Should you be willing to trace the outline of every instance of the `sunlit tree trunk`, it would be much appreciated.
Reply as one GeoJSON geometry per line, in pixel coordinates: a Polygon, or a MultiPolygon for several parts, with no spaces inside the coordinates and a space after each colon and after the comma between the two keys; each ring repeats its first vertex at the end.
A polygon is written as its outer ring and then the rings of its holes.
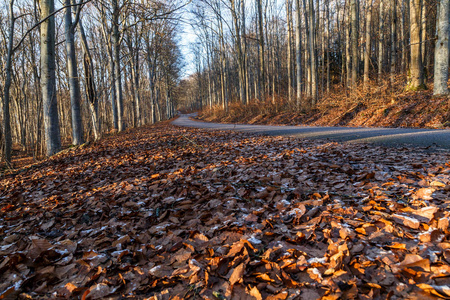
{"type": "Polygon", "coordinates": [[[426,66],[427,50],[428,41],[427,40],[427,24],[428,14],[429,12],[427,8],[427,0],[421,0],[421,5],[420,3],[421,10],[420,14],[421,26],[421,46],[422,62],[424,69],[424,73],[428,70],[425,70],[426,66]]]}
{"type": "Polygon", "coordinates": [[[423,69],[421,50],[421,31],[420,22],[421,0],[410,0],[410,26],[411,56],[410,75],[408,87],[409,90],[419,90],[426,89],[426,86],[424,82],[423,69]]]}
{"type": "Polygon", "coordinates": [[[351,80],[351,85],[354,89],[355,88],[357,83],[359,68],[358,41],[358,21],[357,6],[357,0],[351,0],[351,37],[352,53],[352,57],[351,80]]]}
{"type": "Polygon", "coordinates": [[[369,82],[369,72],[371,56],[371,30],[372,8],[372,0],[369,0],[367,7],[366,26],[365,44],[364,61],[364,76],[363,80],[364,84],[364,87],[367,87],[369,82]]]}
{"type": "Polygon", "coordinates": [[[438,38],[436,42],[435,54],[434,71],[434,88],[433,93],[435,96],[442,95],[449,95],[448,82],[449,56],[449,38],[450,32],[449,25],[450,15],[449,11],[450,7],[449,4],[449,0],[440,0],[439,5],[438,11],[437,28],[437,32],[438,38]]]}

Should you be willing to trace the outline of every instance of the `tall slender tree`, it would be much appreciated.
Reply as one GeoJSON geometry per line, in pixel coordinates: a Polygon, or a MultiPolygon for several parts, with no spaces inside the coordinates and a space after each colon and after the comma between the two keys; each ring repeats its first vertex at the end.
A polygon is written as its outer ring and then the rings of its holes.
{"type": "Polygon", "coordinates": [[[56,44],[55,31],[55,18],[53,14],[54,10],[54,0],[40,0],[41,16],[42,20],[46,19],[41,25],[40,29],[41,33],[40,59],[41,63],[41,85],[43,104],[43,111],[45,134],[46,150],[46,154],[50,156],[55,154],[61,150],[61,140],[57,102],[56,83],[56,78],[55,74],[56,66],[56,52],[55,48],[56,44]]]}
{"type": "Polygon", "coordinates": [[[370,65],[371,55],[371,31],[372,9],[372,1],[374,0],[368,0],[367,6],[366,27],[365,43],[364,54],[364,76],[363,78],[364,86],[367,87],[369,80],[370,65]]]}
{"type": "Polygon", "coordinates": [[[296,2],[296,11],[295,15],[296,19],[296,71],[297,101],[297,109],[301,108],[302,102],[302,59],[301,36],[301,11],[300,0],[295,0],[296,2]]]}
{"type": "Polygon", "coordinates": [[[10,114],[10,90],[12,82],[12,67],[14,36],[14,28],[16,20],[14,13],[14,0],[10,0],[9,7],[9,28],[8,41],[6,61],[6,75],[4,88],[3,95],[3,124],[4,146],[4,150],[5,160],[7,165],[11,165],[12,145],[11,127],[10,114]]]}
{"type": "Polygon", "coordinates": [[[65,0],[65,30],[67,65],[67,69],[69,88],[71,105],[72,123],[72,145],[79,145],[84,142],[83,135],[83,126],[81,116],[81,93],[79,80],[77,59],[75,49],[75,28],[79,19],[81,8],[81,4],[77,6],[75,21],[72,20],[72,11],[71,0],[65,0]]]}
{"type": "Polygon", "coordinates": [[[359,24],[358,15],[358,0],[351,0],[351,34],[352,56],[351,79],[351,85],[354,89],[356,87],[358,76],[359,71],[358,38],[358,27],[359,29],[358,22],[359,24]]]}

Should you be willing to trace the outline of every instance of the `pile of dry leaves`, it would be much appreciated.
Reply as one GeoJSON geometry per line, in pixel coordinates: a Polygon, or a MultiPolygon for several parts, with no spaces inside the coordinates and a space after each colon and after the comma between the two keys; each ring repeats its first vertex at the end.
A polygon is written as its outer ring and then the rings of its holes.
{"type": "Polygon", "coordinates": [[[424,149],[399,149],[298,140],[289,138],[252,136],[241,133],[215,132],[177,128],[165,123],[106,138],[97,144],[63,153],[42,163],[3,177],[0,182],[0,298],[39,299],[60,298],[83,299],[357,299],[450,298],[450,273],[449,208],[450,167],[448,154],[428,152],[424,149]]]}

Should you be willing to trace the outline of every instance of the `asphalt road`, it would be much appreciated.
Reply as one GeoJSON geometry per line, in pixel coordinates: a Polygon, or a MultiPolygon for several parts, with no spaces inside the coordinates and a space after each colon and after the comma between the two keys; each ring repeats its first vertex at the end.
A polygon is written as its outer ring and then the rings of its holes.
{"type": "Polygon", "coordinates": [[[215,130],[233,130],[243,132],[255,133],[273,136],[286,136],[309,139],[318,139],[342,142],[355,143],[369,143],[397,147],[401,146],[420,147],[429,147],[435,150],[444,149],[450,149],[450,130],[419,129],[397,128],[365,128],[343,127],[292,126],[251,125],[211,123],[196,121],[188,119],[196,114],[183,114],[171,123],[174,125],[215,130]]]}

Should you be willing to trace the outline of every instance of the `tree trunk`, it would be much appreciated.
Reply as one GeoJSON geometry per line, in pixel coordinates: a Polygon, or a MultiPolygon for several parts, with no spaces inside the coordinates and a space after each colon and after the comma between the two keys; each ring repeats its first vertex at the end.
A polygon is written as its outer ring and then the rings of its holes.
{"type": "Polygon", "coordinates": [[[350,17],[351,12],[349,8],[347,8],[346,15],[345,39],[346,41],[345,47],[346,65],[346,85],[347,87],[351,86],[351,53],[350,55],[351,49],[351,38],[350,34],[351,34],[350,30],[351,24],[351,15],[350,17]]]}
{"type": "Polygon", "coordinates": [[[317,57],[315,51],[315,17],[313,0],[309,0],[309,17],[310,21],[309,34],[309,47],[311,67],[311,97],[312,99],[311,103],[314,107],[317,102],[317,89],[318,91],[317,82],[317,57]]]}
{"type": "MultiPolygon", "coordinates": [[[[41,86],[43,102],[43,111],[45,132],[46,150],[46,155],[50,156],[55,154],[61,150],[61,139],[60,134],[58,110],[56,94],[56,79],[55,75],[56,63],[55,59],[56,55],[55,48],[55,17],[51,16],[46,21],[41,24],[41,49],[40,53],[41,59],[41,86]]],[[[41,19],[44,19],[54,12],[54,0],[40,0],[41,14],[41,19]]]]}
{"type": "Polygon", "coordinates": [[[235,0],[231,0],[231,12],[234,23],[235,31],[235,43],[238,57],[239,89],[240,99],[244,105],[246,102],[246,89],[245,84],[246,80],[245,79],[244,58],[242,48],[241,31],[237,14],[236,9],[235,0]]]}
{"type": "Polygon", "coordinates": [[[421,31],[420,22],[421,0],[410,0],[410,30],[411,52],[411,57],[410,74],[409,83],[407,89],[410,90],[419,90],[426,89],[423,76],[423,68],[421,50],[421,31]]]}
{"type": "Polygon", "coordinates": [[[116,100],[115,98],[117,112],[117,116],[118,130],[119,132],[124,130],[123,109],[123,103],[122,80],[121,72],[120,49],[120,45],[119,22],[119,8],[117,0],[112,0],[113,13],[113,17],[112,28],[113,26],[112,39],[113,52],[115,75],[115,92],[116,100]]]}
{"type": "Polygon", "coordinates": [[[330,91],[330,80],[331,82],[330,73],[330,22],[330,0],[326,0],[327,17],[327,23],[326,40],[326,44],[327,48],[326,53],[326,74],[327,72],[326,79],[326,85],[327,93],[331,92],[330,91]]]}
{"type": "Polygon", "coordinates": [[[396,33],[397,29],[397,12],[396,14],[397,6],[397,2],[396,0],[392,0],[391,7],[391,60],[390,75],[390,79],[391,87],[393,87],[395,80],[396,69],[397,57],[397,37],[396,33]]]}
{"type": "Polygon", "coordinates": [[[265,90],[265,65],[264,52],[265,54],[264,47],[264,37],[263,18],[262,5],[261,0],[257,0],[258,21],[259,37],[259,70],[260,90],[259,92],[263,99],[264,98],[265,90]]]}
{"type": "Polygon", "coordinates": [[[435,54],[434,71],[434,88],[433,93],[435,96],[442,95],[449,95],[448,83],[449,55],[449,34],[450,36],[449,23],[450,15],[449,11],[450,7],[449,4],[449,0],[440,0],[438,11],[437,28],[437,32],[438,38],[436,42],[435,54]]]}
{"type": "Polygon", "coordinates": [[[100,126],[98,110],[98,100],[97,93],[95,85],[94,76],[94,70],[92,64],[92,59],[83,26],[81,20],[79,22],[79,30],[82,44],[83,54],[83,60],[85,88],[91,114],[92,123],[93,123],[94,140],[98,140],[100,137],[100,126]]]}
{"type": "Polygon", "coordinates": [[[296,103],[297,109],[300,109],[302,105],[302,91],[301,89],[302,85],[301,80],[302,74],[301,57],[302,59],[301,46],[301,13],[300,0],[296,0],[296,15],[295,13],[296,21],[296,63],[297,67],[296,71],[297,91],[297,99],[296,103]]]}
{"type": "Polygon", "coordinates": [[[380,84],[382,80],[383,66],[383,58],[384,50],[383,52],[384,42],[384,22],[383,15],[384,5],[383,0],[380,0],[379,11],[379,31],[378,36],[379,34],[378,47],[378,63],[377,61],[378,67],[378,81],[380,84]]]}
{"type": "Polygon", "coordinates": [[[74,31],[75,30],[72,18],[71,0],[65,0],[65,6],[69,6],[65,10],[65,32],[66,44],[67,66],[68,81],[71,105],[72,121],[72,145],[80,145],[84,143],[83,136],[83,128],[81,116],[81,94],[78,73],[78,68],[75,50],[74,31]]]}
{"type": "Polygon", "coordinates": [[[309,2],[308,0],[308,5],[307,7],[306,2],[307,0],[302,0],[303,4],[304,17],[305,21],[305,29],[307,37],[306,41],[305,42],[305,49],[307,49],[305,52],[305,61],[306,81],[307,83],[305,87],[305,90],[307,97],[311,97],[311,65],[311,57],[310,52],[311,48],[309,44],[310,42],[310,32],[311,28],[309,20],[309,16],[310,17],[308,13],[309,9],[309,2]]]}
{"type": "Polygon", "coordinates": [[[287,27],[287,60],[286,64],[287,64],[288,86],[287,85],[288,93],[288,102],[291,103],[292,101],[292,55],[291,42],[292,38],[291,35],[292,31],[291,24],[291,4],[290,0],[286,0],[286,5],[287,27]]]}
{"type": "Polygon", "coordinates": [[[369,81],[369,72],[371,56],[371,30],[372,8],[372,0],[369,0],[368,6],[367,6],[366,27],[365,47],[364,58],[364,77],[363,81],[364,83],[364,87],[367,88],[369,81]]]}
{"type": "Polygon", "coordinates": [[[358,25],[357,4],[357,0],[351,0],[351,33],[352,53],[352,57],[351,80],[351,85],[354,89],[355,88],[357,83],[359,68],[358,42],[358,25]]]}
{"type": "Polygon", "coordinates": [[[10,115],[10,89],[12,81],[12,65],[13,51],[14,31],[15,19],[13,6],[14,4],[14,0],[11,0],[9,4],[10,15],[10,19],[8,41],[8,47],[6,61],[6,75],[3,96],[3,125],[4,151],[5,161],[8,166],[11,166],[12,146],[11,126],[10,115]]]}
{"type": "MultiPolygon", "coordinates": [[[[422,62],[424,69],[424,73],[429,73],[427,69],[426,71],[426,59],[428,55],[427,50],[428,41],[427,40],[427,16],[428,18],[427,1],[425,0],[421,0],[421,14],[420,12],[421,18],[421,46],[422,62]]],[[[423,75],[426,76],[425,74],[423,75]]]]}
{"type": "Polygon", "coordinates": [[[402,54],[401,61],[401,72],[404,73],[406,72],[407,60],[407,49],[406,32],[405,34],[406,26],[406,13],[405,2],[408,0],[400,0],[401,2],[401,13],[400,24],[401,30],[400,28],[401,36],[401,43],[402,47],[401,56],[402,54]]]}

